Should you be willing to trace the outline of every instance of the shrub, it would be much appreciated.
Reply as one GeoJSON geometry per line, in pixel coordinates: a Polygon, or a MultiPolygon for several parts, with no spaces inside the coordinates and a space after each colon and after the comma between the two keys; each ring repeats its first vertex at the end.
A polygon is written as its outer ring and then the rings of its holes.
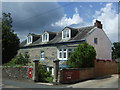
{"type": "Polygon", "coordinates": [[[71,52],[69,59],[67,63],[69,66],[70,67],[74,68],[78,68],[93,67],[94,65],[94,61],[96,57],[96,52],[93,46],[92,46],[85,42],[86,43],[80,44],[78,46],[72,54],[71,52]]]}
{"type": "Polygon", "coordinates": [[[38,66],[38,71],[39,81],[46,82],[51,82],[52,80],[51,73],[49,72],[43,67],[41,63],[39,63],[38,66]]]}

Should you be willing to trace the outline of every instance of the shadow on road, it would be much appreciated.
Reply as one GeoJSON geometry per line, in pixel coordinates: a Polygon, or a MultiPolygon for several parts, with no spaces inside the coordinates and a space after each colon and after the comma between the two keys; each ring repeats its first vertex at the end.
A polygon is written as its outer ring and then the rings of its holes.
{"type": "Polygon", "coordinates": [[[95,80],[105,79],[113,77],[110,75],[106,75],[108,76],[96,77],[95,80]]]}

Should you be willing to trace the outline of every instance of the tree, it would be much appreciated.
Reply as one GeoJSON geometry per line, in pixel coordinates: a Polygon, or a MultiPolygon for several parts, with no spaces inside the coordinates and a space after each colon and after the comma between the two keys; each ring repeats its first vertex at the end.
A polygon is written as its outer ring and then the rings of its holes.
{"type": "Polygon", "coordinates": [[[67,65],[73,68],[78,68],[93,67],[94,65],[94,61],[96,57],[96,52],[93,46],[92,46],[85,42],[86,43],[80,44],[78,46],[72,54],[71,52],[71,54],[67,63],[69,64],[67,65]]]}
{"type": "Polygon", "coordinates": [[[112,54],[112,59],[115,59],[120,58],[120,42],[114,42],[113,44],[112,51],[113,49],[112,54]]]}
{"type": "Polygon", "coordinates": [[[19,50],[19,39],[17,35],[17,33],[16,35],[12,29],[12,20],[11,15],[9,12],[8,14],[4,13],[1,15],[3,16],[2,19],[2,62],[3,64],[9,62],[17,53],[18,48],[19,50]]]}

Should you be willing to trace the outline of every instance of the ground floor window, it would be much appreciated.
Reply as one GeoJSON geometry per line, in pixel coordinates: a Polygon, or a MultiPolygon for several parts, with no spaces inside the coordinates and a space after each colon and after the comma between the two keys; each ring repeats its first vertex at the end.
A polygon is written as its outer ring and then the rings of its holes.
{"type": "Polygon", "coordinates": [[[68,48],[70,49],[63,48],[65,49],[61,48],[63,49],[58,49],[58,59],[61,60],[68,60],[69,55],[70,57],[71,52],[75,51],[74,50],[73,48],[68,48]]]}

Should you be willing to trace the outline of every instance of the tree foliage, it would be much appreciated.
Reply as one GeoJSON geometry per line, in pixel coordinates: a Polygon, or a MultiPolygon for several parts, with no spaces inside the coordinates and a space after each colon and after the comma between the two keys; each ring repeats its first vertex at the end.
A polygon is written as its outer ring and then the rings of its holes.
{"type": "Polygon", "coordinates": [[[86,43],[80,44],[78,46],[72,54],[71,52],[71,54],[67,63],[69,64],[67,65],[73,68],[78,68],[93,67],[94,65],[94,61],[96,57],[96,52],[93,46],[90,45],[85,42],[86,43]]]}
{"type": "Polygon", "coordinates": [[[30,63],[29,55],[27,54],[21,54],[21,53],[17,55],[13,58],[12,59],[12,60],[7,63],[3,64],[6,66],[10,66],[23,65],[28,65],[29,61],[30,63]]]}
{"type": "Polygon", "coordinates": [[[27,65],[28,64],[30,60],[29,59],[29,55],[27,54],[22,54],[20,53],[19,55],[12,59],[15,59],[15,64],[23,65],[27,65]]]}
{"type": "Polygon", "coordinates": [[[17,53],[18,48],[19,50],[19,39],[17,35],[17,33],[16,35],[12,29],[12,20],[11,15],[9,12],[8,14],[4,13],[1,15],[3,16],[2,19],[2,62],[3,64],[9,62],[17,53]]]}
{"type": "Polygon", "coordinates": [[[113,49],[112,54],[112,59],[115,59],[120,58],[120,42],[114,42],[113,44],[112,51],[113,49]]]}

